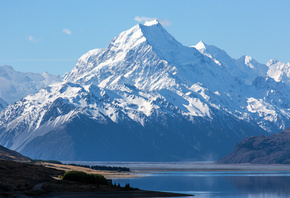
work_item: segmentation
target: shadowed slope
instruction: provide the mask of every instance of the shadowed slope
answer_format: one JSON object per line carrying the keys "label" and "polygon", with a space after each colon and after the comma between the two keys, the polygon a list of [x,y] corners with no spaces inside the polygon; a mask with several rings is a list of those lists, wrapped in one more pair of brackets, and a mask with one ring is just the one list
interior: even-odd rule
{"label": "shadowed slope", "polygon": [[239,143],[235,145],[233,152],[228,155],[224,158],[218,161],[218,163],[241,163],[264,164],[290,164],[290,130],[289,128],[284,131],[276,134],[274,134],[268,137],[262,135],[260,136],[253,136],[245,139]]}

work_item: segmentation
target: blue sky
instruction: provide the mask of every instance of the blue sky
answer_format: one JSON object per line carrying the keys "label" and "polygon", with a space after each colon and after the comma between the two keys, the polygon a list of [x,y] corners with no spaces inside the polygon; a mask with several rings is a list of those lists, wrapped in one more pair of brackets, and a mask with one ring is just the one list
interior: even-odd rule
{"label": "blue sky", "polygon": [[265,63],[274,58],[284,62],[290,62],[290,1],[286,0],[250,0],[237,1],[233,0],[125,0],[81,0],[77,1],[71,0],[43,0],[39,1],[33,0],[0,0],[0,23],[1,27],[0,36],[0,65],[12,65],[17,71],[30,72],[47,72],[62,75],[72,69],[80,56],[90,50],[96,48],[105,48],[113,38],[121,32],[130,28],[135,25],[145,17],[156,18],[162,21],[168,32],[184,45],[194,45],[201,40],[208,44],[214,45],[226,51],[230,56],[237,58],[243,55],[250,55],[259,62]]}

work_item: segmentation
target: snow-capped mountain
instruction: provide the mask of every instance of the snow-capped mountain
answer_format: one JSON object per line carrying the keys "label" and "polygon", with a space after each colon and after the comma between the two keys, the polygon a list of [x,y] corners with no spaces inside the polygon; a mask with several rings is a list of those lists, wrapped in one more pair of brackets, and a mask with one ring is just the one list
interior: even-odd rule
{"label": "snow-capped mountain", "polygon": [[37,73],[25,73],[16,71],[10,66],[3,65],[5,66],[0,66],[0,97],[4,100],[9,104],[13,103],[18,101],[29,94],[35,93],[41,88],[44,86],[57,82],[61,82],[62,78],[59,76],[57,76],[46,73],[41,74]]}
{"label": "snow-capped mountain", "polygon": [[238,59],[235,59],[229,56],[225,51],[220,49],[215,46],[211,45],[208,45],[201,41],[196,45],[192,47],[196,48],[201,53],[210,58],[217,64],[224,69],[233,76],[237,77],[241,80],[248,85],[251,85],[254,80],[257,76],[266,76],[268,68],[265,64],[260,64],[251,57],[247,56],[243,56]]}
{"label": "snow-capped mountain", "polygon": [[0,144],[33,158],[68,160],[131,160],[135,161],[148,160],[158,161],[171,160],[195,160],[216,159],[228,153],[237,142],[248,136],[277,132],[289,126],[290,108],[290,97],[289,86],[281,81],[276,81],[268,75],[268,66],[258,63],[250,57],[246,56],[236,60],[230,57],[223,51],[213,46],[207,45],[201,42],[193,47],[185,47],[177,41],[155,20],[144,24],[139,24],[115,37],[105,49],[99,49],[91,50],[80,58],[74,68],[65,77],[63,82],[44,87],[38,93],[30,95],[9,106],[0,113]]}
{"label": "snow-capped mountain", "polygon": [[270,60],[267,64],[267,65],[269,68],[268,73],[267,71],[268,76],[269,76],[275,80],[275,81],[280,82],[284,82],[290,85],[290,63],[286,63],[286,64],[281,62],[277,60]]}

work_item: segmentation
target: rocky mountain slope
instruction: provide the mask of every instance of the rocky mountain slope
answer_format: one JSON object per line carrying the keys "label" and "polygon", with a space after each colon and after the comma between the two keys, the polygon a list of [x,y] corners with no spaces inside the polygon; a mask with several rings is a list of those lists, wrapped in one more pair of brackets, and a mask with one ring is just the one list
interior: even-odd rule
{"label": "rocky mountain slope", "polygon": [[232,152],[224,158],[218,161],[218,163],[223,163],[230,164],[241,163],[264,164],[290,164],[290,128],[282,132],[274,134],[268,137],[263,135],[259,136],[253,136],[245,139],[238,143],[234,148]]}
{"label": "rocky mountain slope", "polygon": [[234,145],[245,137],[279,131],[290,125],[289,119],[290,115],[289,101],[290,95],[288,83],[273,78],[269,75],[275,72],[269,72],[270,65],[260,64],[250,57],[246,56],[236,59],[231,58],[221,49],[201,42],[193,47],[185,47],[177,41],[155,20],[144,24],[139,24],[115,37],[105,49],[99,49],[91,50],[80,58],[74,68],[65,77],[63,82],[44,87],[37,93],[26,97],[16,103],[9,106],[0,113],[0,144],[33,158],[65,160],[120,160],[143,161],[200,160],[214,160],[226,154]]}
{"label": "rocky mountain slope", "polygon": [[[33,94],[35,93],[41,88],[47,85],[57,82],[61,82],[62,78],[59,76],[52,75],[47,73],[40,74],[36,73],[25,73],[16,71],[10,66],[9,66],[3,65],[5,66],[0,66],[0,98],[1,98],[9,104],[16,102],[20,100],[29,94]],[[0,104],[1,106],[1,101]]]}

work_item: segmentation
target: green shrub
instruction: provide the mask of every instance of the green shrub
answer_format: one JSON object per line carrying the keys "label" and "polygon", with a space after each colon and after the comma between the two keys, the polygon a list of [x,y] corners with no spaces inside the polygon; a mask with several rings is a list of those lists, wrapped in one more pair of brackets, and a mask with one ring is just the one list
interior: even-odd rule
{"label": "green shrub", "polygon": [[65,172],[63,179],[64,180],[70,181],[74,181],[87,184],[98,184],[107,185],[108,183],[106,179],[103,175],[92,174],[88,174],[84,172],[80,171],[70,171],[66,173]]}

